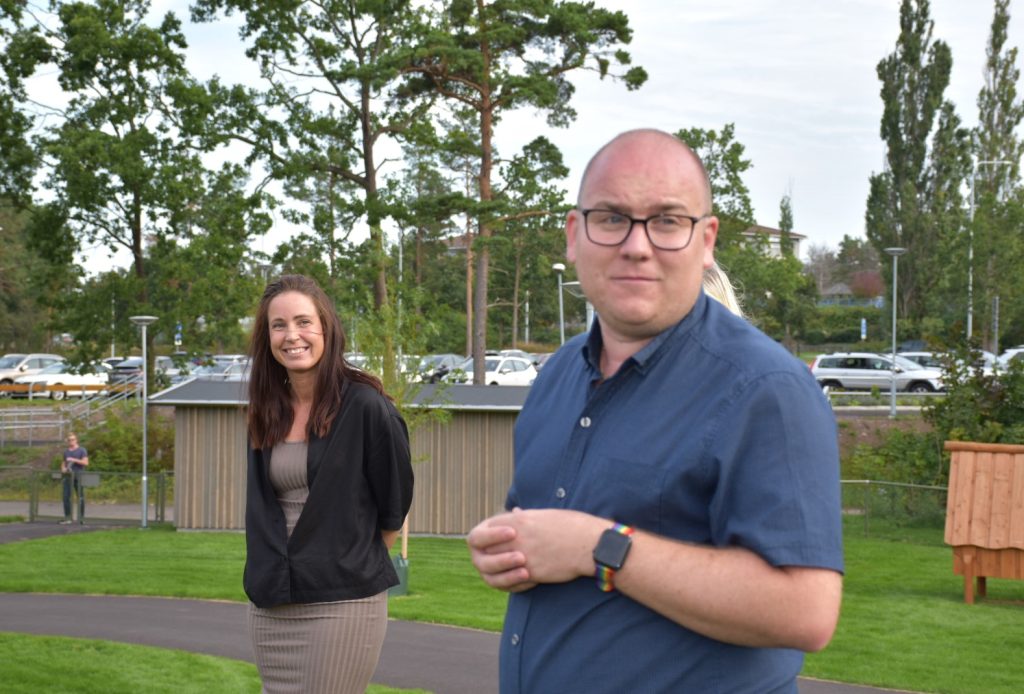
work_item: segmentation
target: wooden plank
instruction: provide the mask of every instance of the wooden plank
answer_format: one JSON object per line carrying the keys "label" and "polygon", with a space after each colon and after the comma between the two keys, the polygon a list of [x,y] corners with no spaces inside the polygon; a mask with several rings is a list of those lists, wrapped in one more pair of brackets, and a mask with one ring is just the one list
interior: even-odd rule
{"label": "wooden plank", "polygon": [[992,478],[990,497],[989,523],[988,534],[983,543],[984,548],[1001,549],[1009,546],[1011,486],[1011,472],[1014,456],[1007,453],[992,453],[986,455],[990,456],[991,464],[990,474]]}
{"label": "wooden plank", "polygon": [[967,544],[983,547],[988,546],[990,528],[993,478],[993,465],[992,454],[987,452],[975,452],[974,485],[968,535]]}
{"label": "wooden plank", "polygon": [[1024,550],[1024,454],[1014,454],[1011,469],[1009,525],[1007,546]]}
{"label": "wooden plank", "polygon": [[954,441],[946,441],[944,444],[944,449],[951,452],[962,451],[974,451],[994,453],[998,452],[1016,454],[1024,454],[1024,445],[968,442]]}
{"label": "wooden plank", "polygon": [[948,495],[948,514],[952,517],[948,522],[951,527],[951,531],[947,533],[946,542],[951,545],[965,545],[970,544],[970,527],[974,496],[975,466],[975,454],[971,451],[959,451],[953,453],[955,462],[952,470]]}

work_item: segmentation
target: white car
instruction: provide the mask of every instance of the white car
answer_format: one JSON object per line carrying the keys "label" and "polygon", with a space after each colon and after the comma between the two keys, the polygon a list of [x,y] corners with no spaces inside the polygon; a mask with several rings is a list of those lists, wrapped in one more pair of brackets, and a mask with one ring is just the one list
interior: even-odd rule
{"label": "white car", "polygon": [[18,377],[13,381],[17,385],[30,385],[30,392],[14,393],[15,397],[49,397],[55,400],[62,400],[68,397],[90,397],[106,392],[102,390],[89,389],[49,390],[53,386],[104,386],[108,384],[109,379],[106,367],[97,365],[82,368],[80,371],[66,362],[58,362],[43,369],[36,374]]}
{"label": "white car", "polygon": [[[11,353],[0,357],[0,385],[11,385],[16,378],[37,374],[43,369],[55,363],[63,362],[64,358],[58,355],[48,354],[29,354]],[[10,394],[5,391],[0,391],[0,397],[6,397]]]}
{"label": "white car", "polygon": [[[484,383],[488,385],[510,385],[527,386],[532,384],[537,375],[537,371],[532,361],[519,357],[513,356],[487,355],[485,359]],[[447,381],[455,383],[474,383],[473,368],[474,363],[471,357],[455,368],[448,376]]]}
{"label": "white car", "polygon": [[999,357],[999,361],[1002,367],[1007,367],[1013,361],[1024,359],[1024,345],[1018,345],[1018,346],[1005,350]]}

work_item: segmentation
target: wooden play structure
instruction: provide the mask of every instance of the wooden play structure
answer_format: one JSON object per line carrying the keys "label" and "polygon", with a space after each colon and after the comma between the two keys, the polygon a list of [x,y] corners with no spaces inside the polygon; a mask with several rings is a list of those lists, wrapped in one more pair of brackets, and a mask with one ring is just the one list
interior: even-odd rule
{"label": "wooden play structure", "polygon": [[944,449],[951,452],[945,535],[945,542],[953,547],[953,573],[964,576],[964,598],[966,603],[974,604],[976,583],[977,596],[984,597],[987,591],[987,577],[1024,580],[1024,445],[1014,445],[947,441]]}

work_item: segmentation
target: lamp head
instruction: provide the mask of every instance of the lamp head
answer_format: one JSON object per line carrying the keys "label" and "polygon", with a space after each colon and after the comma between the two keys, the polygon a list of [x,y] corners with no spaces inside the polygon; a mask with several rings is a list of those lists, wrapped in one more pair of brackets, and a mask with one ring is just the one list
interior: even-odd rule
{"label": "lamp head", "polygon": [[143,315],[129,317],[129,320],[134,324],[140,326],[147,326],[153,323],[159,319],[155,316]]}
{"label": "lamp head", "polygon": [[554,263],[552,266],[552,270],[557,271],[555,272],[561,273],[565,271],[566,267],[563,263]]}

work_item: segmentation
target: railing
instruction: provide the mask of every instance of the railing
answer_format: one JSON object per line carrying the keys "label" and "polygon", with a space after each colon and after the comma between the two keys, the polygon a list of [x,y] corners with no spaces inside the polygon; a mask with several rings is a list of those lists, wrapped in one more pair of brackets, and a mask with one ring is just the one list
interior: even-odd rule
{"label": "railing", "polygon": [[[125,402],[141,393],[141,377],[134,377],[124,382],[102,386],[48,386],[49,390],[66,389],[77,392],[82,388],[97,391],[96,396],[82,398],[76,402],[63,405],[59,408],[13,407],[0,409],[0,450],[12,444],[32,446],[36,444],[62,441],[66,432],[72,430],[76,422],[86,421],[94,425],[92,417],[119,402]],[[33,384],[0,386],[8,394],[14,392],[31,394]]]}
{"label": "railing", "polygon": [[[63,518],[62,500],[64,475],[55,470],[41,470],[24,467],[0,469],[0,515],[25,515],[30,522]],[[96,521],[141,522],[141,473],[90,470],[80,473],[86,481],[86,519]],[[154,522],[173,520],[173,472],[160,471],[149,475],[149,508],[148,519]],[[168,513],[169,502],[172,513]]]}
{"label": "railing", "polygon": [[81,401],[64,405],[62,409],[70,419],[91,421],[92,416],[107,409],[116,403],[127,402],[130,398],[141,396],[142,386],[141,376],[134,376],[122,382],[105,386],[103,396],[91,398],[83,398]]}
{"label": "railing", "polygon": [[[890,406],[891,391],[841,390],[824,387],[823,391],[832,406]],[[896,396],[897,405],[901,407],[921,407],[928,399],[945,397],[946,393],[942,391],[916,393],[897,391]]]}
{"label": "railing", "polygon": [[33,446],[38,443],[46,443],[64,440],[64,432],[68,429],[68,419],[61,413],[50,408],[2,408],[0,412],[0,450],[10,444]]}

